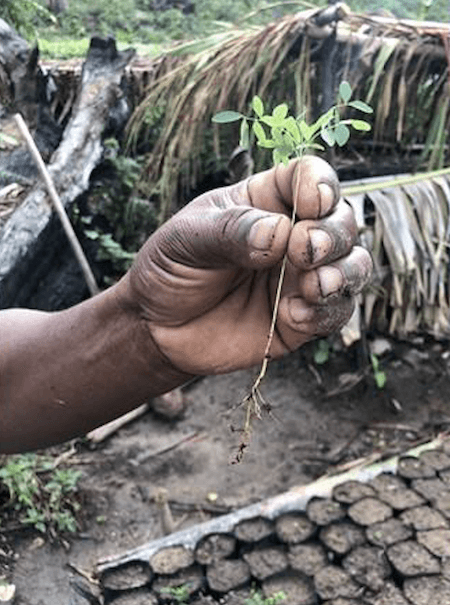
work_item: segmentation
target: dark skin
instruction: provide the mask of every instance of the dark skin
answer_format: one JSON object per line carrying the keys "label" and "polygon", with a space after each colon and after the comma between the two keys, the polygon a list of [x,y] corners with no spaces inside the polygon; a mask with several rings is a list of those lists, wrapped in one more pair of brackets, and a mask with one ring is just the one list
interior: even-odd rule
{"label": "dark skin", "polygon": [[[351,207],[339,200],[339,182],[329,165],[317,158],[306,158],[259,174],[233,186],[210,192],[194,200],[151,236],[137,256],[132,268],[118,283],[101,294],[65,311],[49,313],[19,309],[0,311],[0,452],[12,453],[44,447],[77,436],[132,409],[144,401],[181,385],[196,375],[218,374],[258,365],[264,356],[281,261],[287,251],[288,262],[270,355],[278,358],[316,337],[326,335],[342,327],[353,311],[354,297],[369,281],[372,267],[369,253],[356,245],[357,231]],[[292,229],[290,217],[295,204],[297,221]]]}

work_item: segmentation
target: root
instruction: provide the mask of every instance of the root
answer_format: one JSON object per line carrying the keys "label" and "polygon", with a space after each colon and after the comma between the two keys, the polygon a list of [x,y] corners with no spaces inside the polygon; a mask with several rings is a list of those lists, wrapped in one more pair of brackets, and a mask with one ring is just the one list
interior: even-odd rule
{"label": "root", "polygon": [[[254,418],[261,419],[263,410],[270,412],[270,406],[263,397],[260,390],[260,386],[266,375],[268,366],[271,359],[270,351],[273,341],[281,296],[288,258],[287,259],[287,251],[283,257],[277,284],[271,321],[262,363],[260,371],[253,384],[248,395],[243,399],[239,405],[245,405],[246,407],[244,426],[242,430],[242,435],[235,458],[233,459],[232,463],[237,463],[241,462],[245,450],[249,444],[252,426],[252,422]],[[296,206],[294,202],[293,206],[291,220],[291,230],[295,224],[296,210]]]}

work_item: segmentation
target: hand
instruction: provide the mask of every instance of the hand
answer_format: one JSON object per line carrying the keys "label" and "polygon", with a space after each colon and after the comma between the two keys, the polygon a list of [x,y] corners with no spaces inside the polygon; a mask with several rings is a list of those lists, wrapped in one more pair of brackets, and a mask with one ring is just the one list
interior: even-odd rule
{"label": "hand", "polygon": [[[175,368],[189,374],[202,375],[223,373],[255,365],[262,361],[267,342],[282,258],[287,251],[288,259],[271,352],[271,357],[280,357],[316,337],[324,336],[342,327],[353,312],[354,297],[369,281],[372,268],[371,256],[363,248],[356,246],[357,230],[351,208],[339,198],[339,185],[335,173],[327,163],[315,157],[306,157],[256,175],[238,184],[206,193],[187,205],[152,235],[141,250],[125,280],[134,303],[138,305],[156,346]],[[292,229],[290,219],[295,204],[297,221]]]}

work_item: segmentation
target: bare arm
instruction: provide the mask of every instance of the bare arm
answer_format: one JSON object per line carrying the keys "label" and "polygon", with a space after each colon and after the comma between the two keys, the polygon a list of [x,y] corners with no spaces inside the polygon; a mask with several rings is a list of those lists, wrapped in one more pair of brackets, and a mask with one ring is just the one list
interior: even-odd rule
{"label": "bare arm", "polygon": [[137,308],[127,301],[126,279],[111,289],[68,310],[52,313],[21,309],[0,311],[0,452],[8,453],[38,448],[81,435],[98,425],[114,418],[144,402],[147,398],[163,393],[188,380],[191,376],[175,370],[158,351]]}
{"label": "bare arm", "polygon": [[[355,296],[370,279],[371,263],[369,253],[356,245],[357,231],[351,208],[339,199],[337,176],[323,160],[308,158],[271,170],[236,185],[204,194],[189,204],[152,235],[139,252],[131,269],[117,285],[71,309],[53,313],[25,310],[0,311],[0,452],[13,452],[39,448],[77,436],[136,407],[150,397],[167,392],[195,375],[218,374],[256,365],[264,356],[282,258],[288,256],[271,355],[278,358],[312,339],[339,329],[351,316]],[[291,226],[292,205],[296,208],[297,223]]]}

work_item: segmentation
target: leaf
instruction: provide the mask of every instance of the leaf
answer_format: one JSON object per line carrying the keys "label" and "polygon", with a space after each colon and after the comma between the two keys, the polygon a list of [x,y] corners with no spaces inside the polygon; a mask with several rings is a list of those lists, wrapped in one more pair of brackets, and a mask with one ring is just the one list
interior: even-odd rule
{"label": "leaf", "polygon": [[273,118],[276,120],[277,124],[281,125],[284,121],[287,115],[288,111],[288,107],[286,103],[282,103],[274,108],[272,114]]}
{"label": "leaf", "polygon": [[230,110],[226,110],[216,113],[212,118],[213,123],[228,123],[236,121],[246,117],[239,112],[234,111]]}
{"label": "leaf", "polygon": [[279,150],[280,149],[275,148],[273,151],[272,158],[273,156],[273,163],[274,165],[278,165],[282,160],[282,156]]}
{"label": "leaf", "polygon": [[321,136],[324,141],[328,146],[333,147],[336,141],[335,138],[334,133],[331,129],[323,128],[321,131]]}
{"label": "leaf", "polygon": [[275,127],[278,125],[279,125],[276,119],[273,118],[273,116],[266,115],[262,115],[264,116],[261,116],[260,121],[266,124],[271,127]]}
{"label": "leaf", "polygon": [[278,164],[282,163],[287,166],[289,157],[277,148],[275,148],[273,152],[273,161],[274,165],[278,165]]}
{"label": "leaf", "polygon": [[259,96],[255,95],[253,98],[252,103],[252,107],[254,111],[259,118],[264,114],[264,106],[263,102]]}
{"label": "leaf", "polygon": [[350,135],[350,131],[348,127],[344,124],[343,123],[339,123],[336,128],[334,132],[334,137],[337,144],[341,147],[345,145],[349,139]]}
{"label": "leaf", "polygon": [[374,372],[374,378],[378,389],[382,389],[386,386],[387,378],[385,372],[381,371],[376,371],[378,372]]}
{"label": "leaf", "polygon": [[385,40],[381,46],[376,59],[373,77],[370,88],[367,95],[366,100],[369,103],[373,96],[379,80],[382,74],[384,74],[386,64],[390,57],[401,40],[400,38],[390,38]]}
{"label": "leaf", "polygon": [[267,139],[260,141],[258,141],[258,146],[263,147],[261,148],[274,149],[276,146],[275,141],[267,138]]}
{"label": "leaf", "polygon": [[317,341],[316,345],[314,349],[314,361],[316,365],[322,365],[326,363],[329,359],[330,355],[330,349],[328,341],[324,339]]}
{"label": "leaf", "polygon": [[282,131],[282,129],[278,127],[274,127],[271,131],[272,135],[273,138],[275,143],[278,148],[283,148],[284,146],[284,141]]}
{"label": "leaf", "polygon": [[264,130],[260,123],[261,122],[255,121],[252,126],[253,133],[254,133],[256,137],[259,144],[260,144],[266,141],[266,135]]}
{"label": "leaf", "polygon": [[90,239],[93,240],[95,240],[99,239],[100,235],[99,232],[98,232],[94,230],[86,230],[88,229],[84,230],[84,235]]}
{"label": "leaf", "polygon": [[321,130],[325,129],[332,120],[335,115],[336,111],[336,107],[332,107],[325,113],[320,116],[313,124],[309,126],[313,134]]}
{"label": "leaf", "polygon": [[249,149],[250,145],[249,136],[249,130],[248,121],[244,118],[241,123],[240,130],[240,139],[239,144],[242,148],[247,149]]}
{"label": "leaf", "polygon": [[349,123],[355,130],[362,131],[370,131],[371,129],[371,125],[367,122],[363,120],[356,120],[352,119]]}
{"label": "leaf", "polygon": [[311,149],[315,149],[319,151],[323,151],[326,149],[320,144],[316,143],[312,143],[307,146]]}
{"label": "leaf", "polygon": [[350,84],[346,81],[345,80],[340,83],[339,90],[339,94],[345,104],[348,104],[352,95],[352,90]]}
{"label": "leaf", "polygon": [[371,106],[364,102],[359,100],[355,100],[348,103],[349,107],[352,107],[356,109],[365,113],[371,114],[373,113],[373,109]]}
{"label": "leaf", "polygon": [[302,135],[304,140],[308,143],[311,139],[313,135],[313,129],[309,126],[308,125],[305,120],[302,120],[298,122],[298,126]]}
{"label": "leaf", "polygon": [[290,116],[284,121],[284,126],[286,130],[292,137],[295,143],[300,143],[302,138],[297,121],[291,116]]}

